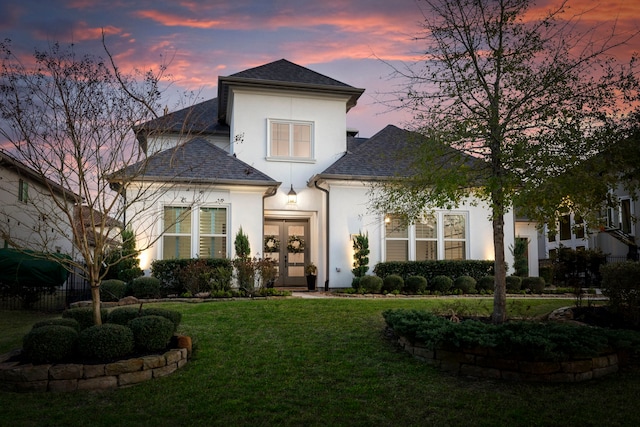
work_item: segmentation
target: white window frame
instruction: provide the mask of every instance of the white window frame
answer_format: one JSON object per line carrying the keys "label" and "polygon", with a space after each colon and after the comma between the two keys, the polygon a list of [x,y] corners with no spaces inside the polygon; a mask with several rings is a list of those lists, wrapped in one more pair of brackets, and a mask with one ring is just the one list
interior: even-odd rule
{"label": "white window frame", "polygon": [[[315,162],[315,146],[314,139],[315,129],[314,122],[310,121],[283,120],[281,119],[267,119],[267,160],[274,161],[303,162]],[[285,124],[289,126],[289,155],[285,156],[276,155],[272,154],[272,126],[275,124]],[[293,153],[294,145],[293,131],[295,125],[308,125],[310,133],[309,150],[310,157],[301,157],[290,155]]]}
{"label": "white window frame", "polygon": [[226,237],[226,242],[225,246],[226,256],[228,259],[230,252],[230,238],[229,234],[230,214],[230,205],[224,204],[182,205],[184,204],[168,203],[161,207],[163,217],[160,223],[160,229],[161,237],[158,241],[159,245],[158,255],[159,259],[174,259],[172,258],[165,258],[164,238],[172,236],[187,236],[187,234],[173,233],[165,233],[166,228],[164,218],[164,213],[166,208],[185,208],[191,210],[190,221],[191,219],[190,250],[190,258],[198,258],[200,249],[201,226],[200,221],[200,209],[214,208],[225,209],[226,213],[226,234],[203,234],[203,236]]}
{"label": "white window frame", "polygon": [[[407,226],[407,238],[398,238],[392,237],[388,238],[386,232],[386,223],[383,219],[383,228],[382,232],[384,248],[382,254],[386,262],[387,260],[387,240],[404,240],[408,241],[408,257],[407,261],[416,261],[417,241],[436,241],[437,252],[436,250],[437,260],[445,260],[445,242],[459,241],[464,243],[464,260],[468,260],[470,256],[470,242],[469,219],[469,212],[465,211],[434,211],[433,214],[436,219],[436,226],[437,230],[435,239],[429,238],[417,238],[416,227],[414,222]],[[444,217],[448,215],[460,215],[464,217],[464,238],[445,238],[444,233]]]}

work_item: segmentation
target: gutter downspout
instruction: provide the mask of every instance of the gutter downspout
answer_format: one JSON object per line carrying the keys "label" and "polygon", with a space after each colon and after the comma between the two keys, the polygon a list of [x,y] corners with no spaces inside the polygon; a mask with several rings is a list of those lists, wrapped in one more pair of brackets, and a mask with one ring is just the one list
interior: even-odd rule
{"label": "gutter downspout", "polygon": [[318,189],[326,194],[326,215],[325,219],[326,235],[326,251],[325,258],[326,256],[325,268],[325,272],[326,278],[324,286],[324,291],[327,292],[329,291],[329,271],[330,273],[329,264],[329,256],[330,252],[329,248],[330,236],[330,228],[329,230],[330,223],[329,218],[330,212],[329,205],[330,201],[329,196],[329,191],[323,188],[318,185],[318,180],[314,180],[314,186]]}

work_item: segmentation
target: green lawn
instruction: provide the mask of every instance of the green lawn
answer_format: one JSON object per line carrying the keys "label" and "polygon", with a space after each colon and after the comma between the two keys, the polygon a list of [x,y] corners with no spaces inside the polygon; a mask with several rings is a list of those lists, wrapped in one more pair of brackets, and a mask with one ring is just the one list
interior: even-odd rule
{"label": "green lawn", "polygon": [[[16,394],[0,392],[0,426],[237,426],[241,425],[342,426],[606,426],[640,425],[640,413],[636,406],[640,388],[640,372],[628,372],[585,383],[558,385],[511,383],[453,377],[424,364],[399,350],[384,335],[384,324],[381,314],[387,308],[432,308],[437,305],[444,310],[489,312],[491,300],[469,299],[334,299],[280,299],[212,302],[199,304],[161,304],[184,313],[181,331],[193,337],[197,348],[196,357],[175,374],[129,388],[106,392],[51,394]],[[0,352],[20,345],[20,335],[30,328],[23,324],[43,317],[0,310],[0,330],[9,332],[0,337]],[[572,305],[570,300],[528,299],[510,302],[511,314],[532,318],[559,306]]]}

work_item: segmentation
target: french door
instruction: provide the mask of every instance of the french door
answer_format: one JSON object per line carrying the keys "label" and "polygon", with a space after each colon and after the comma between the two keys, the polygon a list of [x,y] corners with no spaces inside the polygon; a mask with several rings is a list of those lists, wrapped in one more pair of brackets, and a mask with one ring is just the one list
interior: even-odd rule
{"label": "french door", "polygon": [[309,219],[265,219],[264,234],[265,239],[263,251],[263,256],[271,258],[277,262],[278,274],[275,285],[281,287],[306,287],[305,268],[309,255]]}

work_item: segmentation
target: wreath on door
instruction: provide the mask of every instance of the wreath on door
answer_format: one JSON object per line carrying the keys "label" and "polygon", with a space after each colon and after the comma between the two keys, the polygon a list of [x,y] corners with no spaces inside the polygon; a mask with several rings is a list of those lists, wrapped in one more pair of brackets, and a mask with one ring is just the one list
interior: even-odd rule
{"label": "wreath on door", "polygon": [[295,235],[291,235],[288,240],[287,249],[290,253],[298,253],[303,252],[305,248],[305,244],[304,239],[300,236]]}
{"label": "wreath on door", "polygon": [[276,236],[272,235],[268,235],[270,236],[265,236],[264,247],[264,252],[267,253],[271,253],[278,252],[280,248],[280,242],[279,240]]}

